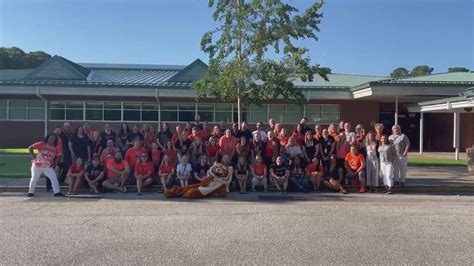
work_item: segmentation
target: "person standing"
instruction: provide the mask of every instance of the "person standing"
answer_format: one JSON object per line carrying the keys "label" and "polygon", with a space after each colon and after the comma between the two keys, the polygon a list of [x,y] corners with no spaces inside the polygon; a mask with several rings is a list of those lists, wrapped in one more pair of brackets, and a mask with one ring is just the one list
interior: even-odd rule
{"label": "person standing", "polygon": [[324,171],[327,172],[329,167],[329,162],[331,154],[333,154],[335,150],[335,141],[333,137],[329,135],[328,131],[329,130],[325,129],[322,132],[322,136],[319,140],[321,145],[321,161],[324,168]]}
{"label": "person standing", "polygon": [[366,153],[366,181],[370,192],[374,192],[375,188],[379,187],[379,167],[378,148],[378,144],[373,133],[369,132],[366,136],[364,145]]}
{"label": "person standing", "polygon": [[258,121],[256,125],[256,130],[252,132],[252,136],[255,137],[255,134],[259,134],[262,141],[266,142],[267,138],[267,134],[263,128],[263,123],[262,121]]}
{"label": "person standing", "polygon": [[[57,163],[59,159],[62,155],[62,152],[57,145],[58,140],[56,134],[48,134],[42,142],[37,142],[33,144],[28,147],[29,152],[32,158],[31,177],[29,185],[29,192],[27,196],[30,197],[34,196],[36,186],[39,179],[42,174],[46,175],[50,180],[52,185],[52,189],[55,197],[63,197],[65,196],[60,190],[56,172],[54,171],[54,167]],[[36,155],[33,150],[37,150],[38,152]]]}
{"label": "person standing", "polygon": [[394,173],[395,185],[400,185],[403,187],[405,186],[407,169],[408,158],[407,157],[410,146],[410,142],[408,138],[405,134],[402,134],[401,129],[399,125],[394,125],[392,128],[392,134],[389,138],[389,140],[394,146],[397,154],[394,166]]}
{"label": "person standing", "polygon": [[66,121],[63,125],[62,131],[60,135],[59,136],[62,141],[62,161],[60,165],[61,171],[58,180],[60,184],[64,183],[69,168],[72,163],[72,159],[71,152],[69,146],[69,142],[73,135],[71,131],[70,130],[70,123]]}
{"label": "person standing", "polygon": [[117,135],[111,128],[111,125],[107,123],[106,125],[105,123],[104,132],[103,130],[100,134],[101,147],[104,148],[107,146],[107,141],[110,139],[115,143]]}
{"label": "person standing", "polygon": [[169,125],[167,123],[163,123],[162,125],[162,129],[157,135],[159,142],[157,142],[158,145],[161,150],[164,150],[167,141],[171,141],[173,135],[170,131],[169,129]]}
{"label": "person standing", "polygon": [[393,145],[388,141],[387,136],[383,135],[381,137],[380,145],[378,149],[380,160],[380,170],[384,185],[385,185],[385,193],[390,194],[392,193],[393,181],[393,169],[397,154]]}
{"label": "person standing", "polygon": [[90,156],[91,154],[91,150],[89,141],[89,137],[85,135],[84,131],[82,126],[78,126],[75,131],[74,135],[72,137],[69,141],[69,148],[71,152],[72,161],[75,162],[77,158],[81,158],[84,162],[90,162],[91,160]]}

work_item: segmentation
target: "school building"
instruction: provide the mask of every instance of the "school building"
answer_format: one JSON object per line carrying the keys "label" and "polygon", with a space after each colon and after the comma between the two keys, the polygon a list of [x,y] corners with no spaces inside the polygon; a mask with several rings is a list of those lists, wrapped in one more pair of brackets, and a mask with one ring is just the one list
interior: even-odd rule
{"label": "school building", "polygon": [[[207,65],[198,59],[188,65],[152,65],[76,63],[59,56],[55,56],[35,69],[0,70],[0,125],[3,133],[0,139],[0,148],[25,147],[43,136],[47,132],[67,121],[71,122],[73,126],[88,121],[95,130],[102,130],[105,123],[110,123],[116,132],[122,122],[159,125],[165,121],[172,125],[192,121],[196,112],[201,115],[201,120],[213,124],[222,121],[231,122],[236,121],[236,105],[232,103],[223,103],[211,98],[197,101],[192,86],[193,81],[200,78],[207,69]],[[363,124],[367,130],[373,130],[374,123],[383,122],[388,134],[392,125],[397,122],[412,141],[412,150],[439,151],[463,150],[474,145],[474,115],[472,109],[474,102],[472,90],[474,86],[474,72],[459,73],[445,73],[426,76],[397,79],[384,77],[346,74],[329,74],[327,82],[316,75],[312,82],[295,81],[295,86],[302,89],[307,99],[307,105],[296,105],[280,100],[269,101],[262,106],[243,106],[243,119],[253,126],[257,121],[267,122],[270,117],[292,129],[301,117],[307,117],[311,125],[335,123],[341,120]],[[462,98],[462,106],[455,102]]]}

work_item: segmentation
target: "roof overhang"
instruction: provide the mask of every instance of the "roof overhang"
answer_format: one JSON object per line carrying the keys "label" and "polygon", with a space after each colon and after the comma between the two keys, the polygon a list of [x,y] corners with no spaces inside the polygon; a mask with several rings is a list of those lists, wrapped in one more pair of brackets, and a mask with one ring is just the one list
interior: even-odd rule
{"label": "roof overhang", "polygon": [[474,99],[467,99],[465,100],[452,102],[448,101],[444,103],[428,104],[419,103],[418,105],[408,106],[408,111],[416,113],[417,112],[440,112],[444,113],[465,112],[472,112],[474,107]]}

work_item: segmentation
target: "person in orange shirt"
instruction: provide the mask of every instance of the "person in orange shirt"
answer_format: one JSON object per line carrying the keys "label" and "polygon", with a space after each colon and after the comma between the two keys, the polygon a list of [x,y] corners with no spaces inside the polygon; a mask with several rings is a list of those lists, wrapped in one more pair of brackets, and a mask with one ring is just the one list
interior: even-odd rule
{"label": "person in orange shirt", "polygon": [[252,176],[252,191],[255,192],[255,187],[258,185],[263,185],[264,187],[264,191],[266,192],[268,191],[268,187],[267,168],[265,164],[263,164],[262,156],[260,155],[256,155],[255,158],[255,162],[250,168]]}
{"label": "person in orange shirt", "polygon": [[163,191],[169,186],[173,184],[174,179],[175,169],[174,165],[172,165],[170,159],[168,155],[164,155],[163,159],[159,168],[159,175],[163,189]]}
{"label": "person in orange shirt", "polygon": [[281,124],[278,123],[274,125],[274,134],[276,138],[279,138],[280,134],[282,129]]}
{"label": "person in orange shirt", "polygon": [[140,160],[141,153],[142,154],[147,152],[145,148],[141,146],[141,142],[138,140],[134,140],[133,145],[134,146],[130,148],[126,151],[125,155],[125,159],[129,165],[133,173],[134,169],[135,171],[135,166]]}
{"label": "person in orange shirt", "polygon": [[76,160],[75,164],[72,165],[69,169],[67,174],[69,189],[68,195],[74,195],[78,194],[78,188],[82,181],[85,169],[84,170],[84,165],[82,160],[79,156]]}
{"label": "person in orange shirt", "polygon": [[286,128],[282,128],[281,130],[278,138],[280,142],[281,147],[285,147],[288,144],[289,140],[289,136],[288,136]]}
{"label": "person in orange shirt", "polygon": [[152,145],[155,141],[156,143],[157,134],[156,129],[152,124],[145,133],[144,138],[144,145],[147,151],[150,152],[152,148]]}
{"label": "person in orange shirt", "polygon": [[221,157],[225,156],[223,155],[227,155],[230,157],[228,158],[233,158],[235,154],[236,150],[235,151],[236,147],[237,140],[232,135],[232,133],[230,129],[225,130],[225,135],[220,138],[219,143],[220,148],[221,146],[220,153]]}
{"label": "person in orange shirt", "polygon": [[102,184],[105,188],[119,191],[125,193],[127,192],[125,185],[129,176],[130,170],[129,164],[123,159],[121,153],[116,153],[113,159],[108,160],[106,164],[106,180]]}
{"label": "person in orange shirt", "polygon": [[174,134],[172,135],[171,140],[173,144],[177,142],[175,141],[178,141],[183,131],[182,132],[181,126],[177,125],[179,126],[176,126],[176,130]]}
{"label": "person in orange shirt", "polygon": [[307,165],[306,170],[306,175],[313,185],[313,187],[316,192],[320,192],[320,186],[323,175],[323,167],[317,157],[314,157],[311,162]]}
{"label": "person in orange shirt", "polygon": [[357,145],[353,144],[350,149],[350,153],[347,154],[345,160],[346,175],[346,179],[352,180],[352,184],[356,184],[357,178],[360,182],[360,186],[359,193],[365,193],[365,159],[363,155],[359,153]]}
{"label": "person in orange shirt", "polygon": [[164,156],[168,156],[169,158],[169,163],[174,167],[176,166],[177,162],[177,151],[175,148],[175,147],[172,142],[168,140],[166,143],[165,148],[162,152],[164,159]]}
{"label": "person in orange shirt", "polygon": [[296,127],[295,131],[293,132],[291,137],[293,137],[298,145],[302,146],[304,142],[305,133],[303,131],[301,123],[300,125],[299,123]]}
{"label": "person in orange shirt", "polygon": [[[159,168],[162,156],[162,151],[160,151],[159,147],[157,142],[156,142],[152,144],[151,155],[151,161],[154,167],[154,173],[157,173]],[[153,174],[154,178],[156,177],[156,174]]]}
{"label": "person in orange shirt", "polygon": [[220,148],[221,147],[217,144],[217,140],[215,137],[211,136],[207,145],[205,151],[207,156],[209,160],[209,164],[211,165],[215,163],[217,160]]}
{"label": "person in orange shirt", "polygon": [[338,132],[336,124],[330,124],[328,128],[328,134],[333,137],[336,141],[338,141],[340,136],[339,132]]}
{"label": "person in orange shirt", "polygon": [[105,166],[107,161],[110,159],[113,159],[115,154],[120,152],[118,148],[114,147],[114,143],[113,140],[109,139],[108,141],[107,139],[107,144],[106,148],[103,149],[100,155],[100,161],[103,166]]}
{"label": "person in orange shirt", "polygon": [[152,162],[148,161],[148,157],[146,153],[142,153],[140,156],[140,161],[136,164],[134,173],[135,175],[137,190],[137,195],[141,195],[141,191],[142,187],[146,187],[152,185],[153,183],[153,179],[154,167]]}

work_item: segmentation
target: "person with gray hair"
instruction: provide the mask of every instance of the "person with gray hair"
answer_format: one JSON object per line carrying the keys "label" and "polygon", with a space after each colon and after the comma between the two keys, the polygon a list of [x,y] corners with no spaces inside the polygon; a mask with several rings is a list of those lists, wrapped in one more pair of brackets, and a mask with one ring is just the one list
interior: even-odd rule
{"label": "person with gray hair", "polygon": [[402,134],[400,125],[394,125],[392,128],[392,134],[389,138],[390,143],[394,145],[397,155],[395,159],[394,170],[394,175],[395,185],[399,185],[403,187],[405,186],[407,169],[408,158],[407,157],[410,146],[410,141],[408,137],[404,134]]}

